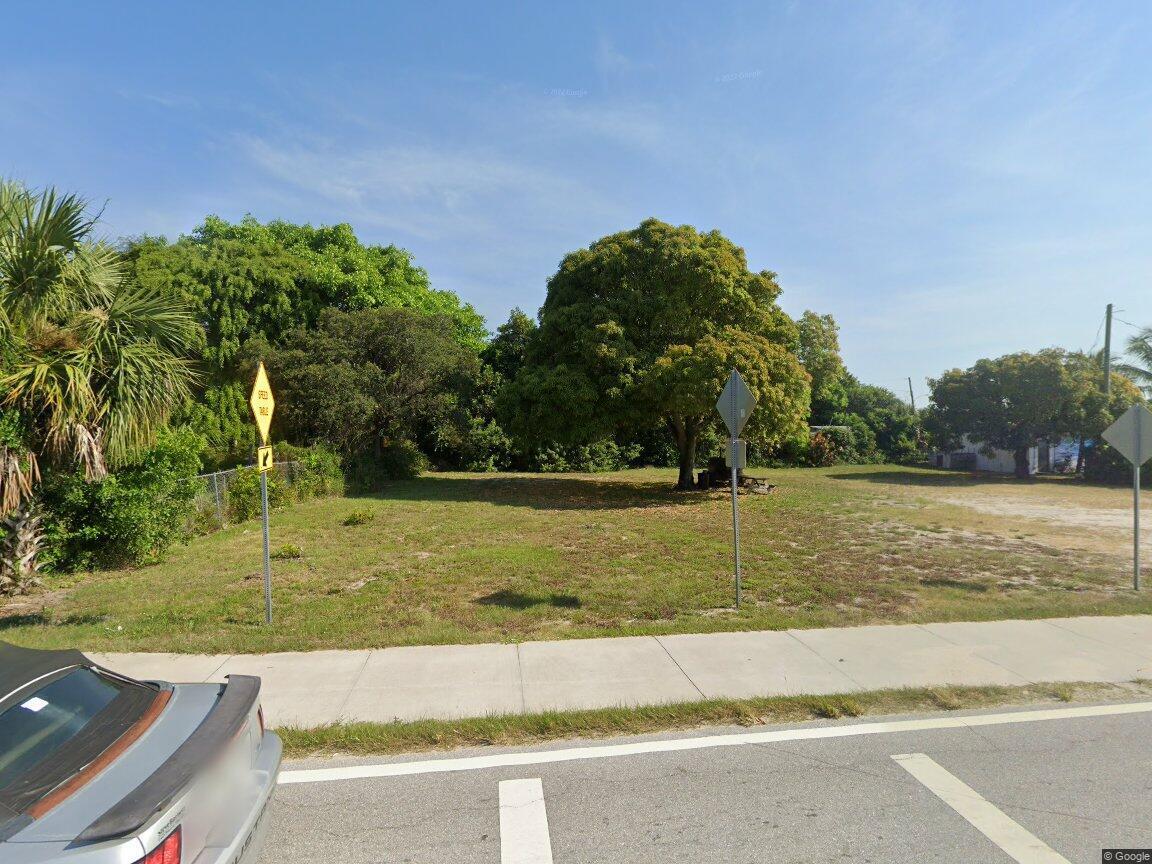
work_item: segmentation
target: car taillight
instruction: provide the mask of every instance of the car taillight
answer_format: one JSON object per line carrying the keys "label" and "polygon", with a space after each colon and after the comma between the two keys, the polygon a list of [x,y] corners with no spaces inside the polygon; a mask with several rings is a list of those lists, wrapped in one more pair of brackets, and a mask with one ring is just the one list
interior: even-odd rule
{"label": "car taillight", "polygon": [[137,864],[181,864],[182,838],[182,828],[178,827],[165,838],[162,843],[137,862]]}
{"label": "car taillight", "polygon": [[260,732],[260,736],[263,737],[265,732],[265,724],[262,706],[260,706],[257,713],[259,725]]}

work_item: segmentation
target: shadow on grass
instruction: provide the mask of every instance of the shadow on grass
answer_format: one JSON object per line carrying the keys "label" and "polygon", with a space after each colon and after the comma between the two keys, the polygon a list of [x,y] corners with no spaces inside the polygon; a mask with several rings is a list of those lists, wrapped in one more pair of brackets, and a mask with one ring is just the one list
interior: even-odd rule
{"label": "shadow on grass", "polygon": [[554,475],[496,475],[471,478],[445,477],[429,474],[414,480],[394,482],[382,491],[357,493],[356,497],[386,500],[475,502],[547,510],[603,510],[651,507],[688,506],[706,501],[709,493],[675,491],[670,483],[658,481],[638,482]]}
{"label": "shadow on grass", "polygon": [[929,578],[922,578],[918,581],[922,586],[938,588],[949,588],[966,592],[977,593],[985,593],[989,591],[991,586],[985,583],[977,582],[970,582],[952,578],[944,577],[933,577]]}
{"label": "shadow on grass", "polygon": [[0,615],[0,631],[22,627],[47,626],[62,626],[96,624],[105,620],[104,616],[92,614],[75,614],[57,618],[44,612]]}
{"label": "shadow on grass", "polygon": [[508,590],[500,590],[476,599],[474,602],[480,605],[499,606],[504,608],[520,610],[542,605],[549,605],[556,608],[566,608],[571,609],[580,608],[581,604],[579,598],[572,595],[551,594],[547,596],[531,595]]}

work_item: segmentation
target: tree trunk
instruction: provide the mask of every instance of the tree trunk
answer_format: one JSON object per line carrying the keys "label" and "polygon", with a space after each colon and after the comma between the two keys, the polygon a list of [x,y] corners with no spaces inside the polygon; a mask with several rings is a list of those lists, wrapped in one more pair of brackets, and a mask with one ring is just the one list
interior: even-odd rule
{"label": "tree trunk", "polygon": [[0,523],[0,596],[8,596],[26,593],[32,588],[40,584],[38,577],[40,566],[38,559],[43,543],[42,519],[28,505],[14,511]]}
{"label": "tree trunk", "polygon": [[1031,477],[1030,467],[1029,452],[1030,448],[1026,447],[1021,447],[1014,450],[1015,476],[1020,479],[1027,479]]}
{"label": "tree trunk", "polygon": [[695,467],[697,435],[693,432],[677,435],[677,445],[679,453],[679,473],[676,487],[677,491],[692,491],[695,487]]}

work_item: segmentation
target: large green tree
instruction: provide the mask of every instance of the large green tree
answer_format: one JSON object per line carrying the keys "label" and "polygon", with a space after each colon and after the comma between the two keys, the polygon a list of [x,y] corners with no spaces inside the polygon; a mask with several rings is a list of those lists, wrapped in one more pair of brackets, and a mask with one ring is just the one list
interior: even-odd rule
{"label": "large green tree", "polygon": [[605,439],[620,431],[643,430],[660,421],[675,442],[679,457],[678,489],[692,488],[697,444],[703,431],[720,423],[713,406],[731,368],[738,367],[761,402],[748,432],[765,445],[781,441],[802,431],[808,411],[808,378],[795,355],[798,339],[796,325],[776,304],[780,291],[773,272],[750,272],[743,250],[717,231],[703,232],[650,219],[633,230],[613,234],[566,256],[548,283],[548,293],[519,374],[501,397],[504,413],[521,440],[578,443]]}
{"label": "large green tree", "polygon": [[249,216],[234,224],[213,216],[188,235],[171,244],[160,238],[140,238],[127,244],[124,252],[136,282],[187,298],[203,328],[199,348],[205,371],[204,387],[184,410],[184,417],[222,451],[246,450],[251,442],[247,404],[246,346],[254,342],[276,346],[295,330],[316,326],[324,310],[403,309],[436,317],[449,336],[473,353],[480,350],[487,336],[481,316],[451,292],[434,290],[425,271],[414,264],[410,253],[396,247],[361,244],[348,224],[316,227],[277,221],[262,223]]}
{"label": "large green tree", "polygon": [[970,441],[1013,452],[1017,476],[1029,476],[1028,449],[1044,441],[1053,441],[1067,437],[1099,434],[1122,401],[1139,399],[1139,392],[1125,377],[1115,375],[1112,401],[1103,395],[1100,367],[1091,359],[1054,348],[1034,353],[1021,352],[994,359],[982,359],[967,370],[952,370],[929,382],[932,392],[928,421],[943,446],[953,445],[966,435]]}
{"label": "large green tree", "polygon": [[17,183],[0,182],[0,409],[0,516],[9,514],[8,554],[0,564],[0,571],[12,570],[12,560],[30,567],[39,539],[33,526],[36,517],[26,506],[41,468],[69,470],[79,467],[88,479],[101,480],[110,467],[127,462],[152,443],[175,406],[188,397],[194,376],[186,355],[195,337],[196,325],[185,303],[168,291],[126,280],[117,251],[93,241],[94,222],[81,198],[49,189],[36,195]]}
{"label": "large green tree", "polygon": [[811,406],[810,423],[821,425],[832,423],[834,415],[845,410],[847,403],[847,391],[848,373],[840,354],[837,325],[831,315],[822,315],[806,310],[797,322],[799,341],[798,357],[811,378]]}
{"label": "large green tree", "polygon": [[313,328],[299,328],[287,334],[280,345],[263,351],[269,374],[276,383],[277,413],[284,436],[299,443],[327,443],[346,458],[377,453],[388,444],[440,437],[464,436],[469,419],[462,405],[480,365],[476,355],[453,338],[448,318],[401,309],[371,309],[348,312],[327,309]]}
{"label": "large green tree", "polygon": [[853,375],[847,374],[845,384],[846,402],[844,411],[833,416],[833,423],[848,421],[846,425],[857,426],[850,418],[859,418],[875,451],[875,456],[890,461],[901,461],[913,458],[918,452],[918,418],[909,405],[901,400],[888,389],[859,382]]}

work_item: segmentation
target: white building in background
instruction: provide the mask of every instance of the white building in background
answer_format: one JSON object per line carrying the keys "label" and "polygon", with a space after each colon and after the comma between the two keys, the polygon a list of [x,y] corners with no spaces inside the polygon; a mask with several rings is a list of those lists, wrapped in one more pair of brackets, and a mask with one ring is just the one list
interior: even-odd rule
{"label": "white building in background", "polygon": [[[1015,460],[1013,451],[988,447],[980,442],[973,442],[966,435],[960,448],[946,452],[940,451],[934,454],[935,467],[959,470],[984,471],[994,473],[1015,474]],[[1076,468],[1079,451],[1079,442],[1074,439],[1065,439],[1054,443],[1045,443],[1028,449],[1029,475],[1041,473],[1072,473]]]}

